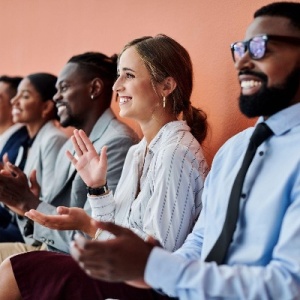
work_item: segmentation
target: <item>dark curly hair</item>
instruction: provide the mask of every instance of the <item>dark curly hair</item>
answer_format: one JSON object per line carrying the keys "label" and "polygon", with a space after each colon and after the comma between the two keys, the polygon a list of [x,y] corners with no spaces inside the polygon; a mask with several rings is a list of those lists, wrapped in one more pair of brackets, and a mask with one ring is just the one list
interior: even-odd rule
{"label": "dark curly hair", "polygon": [[115,81],[117,72],[117,61],[118,57],[116,53],[110,57],[109,57],[104,54],[97,52],[87,52],[82,54],[76,55],[69,59],[68,63],[75,63],[79,66],[82,76],[88,80],[92,80],[94,78],[99,78],[105,83],[103,87],[103,92],[105,96],[104,98],[108,100],[107,106],[109,106],[111,101],[112,93],[112,87]]}

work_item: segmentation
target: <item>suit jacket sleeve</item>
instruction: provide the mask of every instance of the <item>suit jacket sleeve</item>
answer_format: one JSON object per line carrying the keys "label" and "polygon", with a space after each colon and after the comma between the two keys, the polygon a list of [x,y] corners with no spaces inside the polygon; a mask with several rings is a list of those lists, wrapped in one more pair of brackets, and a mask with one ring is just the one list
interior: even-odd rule
{"label": "suit jacket sleeve", "polygon": [[[110,189],[115,190],[116,187],[122,172],[123,164],[128,150],[134,142],[130,136],[123,135],[118,137],[110,136],[110,139],[98,140],[93,144],[99,153],[105,144],[108,148],[108,160],[107,181]],[[68,191],[63,191],[54,198],[51,202],[47,203],[43,202],[38,206],[37,210],[46,214],[56,214],[56,207],[61,205],[71,207],[82,207],[91,216],[91,209],[87,197],[86,186],[78,174],[76,174],[75,179],[70,181],[67,187]],[[69,245],[73,238],[77,230],[69,231],[64,231],[52,230],[36,223],[34,225],[34,238],[47,244],[49,249],[52,250],[69,253]]]}

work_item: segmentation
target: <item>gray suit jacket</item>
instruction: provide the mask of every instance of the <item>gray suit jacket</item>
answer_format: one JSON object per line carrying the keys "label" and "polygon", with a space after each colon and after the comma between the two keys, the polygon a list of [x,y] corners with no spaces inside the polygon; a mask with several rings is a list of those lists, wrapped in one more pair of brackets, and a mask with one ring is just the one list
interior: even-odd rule
{"label": "gray suit jacket", "polygon": [[[24,169],[24,173],[29,177],[32,170],[36,169],[37,173],[37,180],[41,188],[40,197],[43,198],[49,194],[52,189],[52,185],[54,174],[54,168],[58,153],[67,140],[68,139],[66,135],[54,125],[52,121],[49,121],[40,129],[29,151]],[[24,229],[27,219],[22,217],[17,217],[17,222],[21,232],[23,234]],[[23,235],[23,237],[26,243],[31,243],[33,242],[32,238],[28,238]]]}
{"label": "gray suit jacket", "polygon": [[[126,125],[117,120],[111,109],[107,109],[104,113],[98,120],[93,129],[89,137],[99,154],[105,144],[108,148],[107,154],[108,158],[107,183],[111,190],[115,190],[120,177],[127,152],[130,147],[138,141],[137,137],[133,130]],[[37,210],[46,214],[56,214],[56,206],[80,207],[85,209],[91,215],[91,210],[87,198],[86,186],[65,154],[67,149],[73,151],[71,141],[68,141],[61,150],[57,158],[55,170],[55,175],[53,179],[52,191],[37,208]],[[65,252],[69,253],[69,244],[73,237],[76,231],[64,231],[52,230],[35,223],[33,237],[37,240],[46,243],[50,250]]]}
{"label": "gray suit jacket", "polygon": [[66,135],[54,125],[52,121],[50,121],[41,128],[36,137],[33,144],[29,151],[24,170],[24,173],[28,176],[30,175],[31,171],[35,169],[37,173],[37,180],[41,188],[41,192],[40,197],[42,198],[46,197],[50,193],[52,189],[52,185],[55,169],[55,165],[57,158],[59,152],[68,139]]}

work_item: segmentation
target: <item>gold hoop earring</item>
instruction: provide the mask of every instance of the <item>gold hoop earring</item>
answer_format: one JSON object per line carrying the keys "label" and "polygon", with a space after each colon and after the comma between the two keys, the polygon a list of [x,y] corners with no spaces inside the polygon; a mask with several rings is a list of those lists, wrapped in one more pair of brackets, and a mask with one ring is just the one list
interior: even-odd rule
{"label": "gold hoop earring", "polygon": [[166,98],[167,97],[163,96],[163,108],[165,108],[166,104]]}

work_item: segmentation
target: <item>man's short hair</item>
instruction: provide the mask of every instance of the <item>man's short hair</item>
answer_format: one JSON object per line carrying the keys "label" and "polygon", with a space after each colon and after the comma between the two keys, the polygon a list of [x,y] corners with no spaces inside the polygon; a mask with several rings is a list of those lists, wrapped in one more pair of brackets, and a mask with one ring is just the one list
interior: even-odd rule
{"label": "man's short hair", "polygon": [[271,16],[284,17],[289,19],[292,25],[298,29],[300,29],[300,3],[294,2],[275,2],[264,6],[257,10],[254,14],[254,18],[262,16]]}

